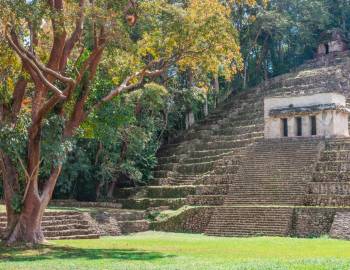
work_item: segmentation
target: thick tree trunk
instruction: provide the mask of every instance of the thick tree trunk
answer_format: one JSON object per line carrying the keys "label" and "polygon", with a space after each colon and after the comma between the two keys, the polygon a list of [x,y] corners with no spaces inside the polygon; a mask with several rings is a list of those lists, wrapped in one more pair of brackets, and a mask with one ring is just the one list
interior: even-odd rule
{"label": "thick tree trunk", "polygon": [[[19,244],[23,243],[28,244],[40,244],[46,242],[41,225],[44,213],[48,205],[52,195],[53,190],[62,167],[59,167],[52,170],[51,175],[46,184],[41,196],[37,192],[35,181],[33,181],[29,184],[25,199],[23,203],[23,207],[19,215],[12,212],[7,212],[8,221],[7,232],[4,238],[5,242],[9,245]],[[6,202],[7,208],[11,208],[11,206],[7,204],[12,202]]]}
{"label": "thick tree trunk", "polygon": [[42,229],[41,224],[44,212],[46,207],[43,207],[41,201],[37,199],[32,198],[27,201],[27,203],[21,213],[21,214],[16,217],[16,225],[9,231],[7,233],[4,240],[9,245],[24,243],[29,244],[40,244],[45,242],[45,238]]}

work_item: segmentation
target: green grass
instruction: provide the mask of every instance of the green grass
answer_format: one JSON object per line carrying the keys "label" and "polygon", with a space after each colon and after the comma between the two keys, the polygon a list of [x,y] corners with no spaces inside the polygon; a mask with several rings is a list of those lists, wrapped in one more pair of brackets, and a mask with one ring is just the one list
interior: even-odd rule
{"label": "green grass", "polygon": [[79,270],[107,270],[111,269],[120,270],[139,270],[150,269],[155,270],[176,269],[193,270],[226,269],[230,270],[239,269],[253,270],[258,269],[268,270],[283,269],[301,269],[305,270],[314,269],[342,269],[346,270],[350,269],[350,242],[324,238],[314,239],[270,238],[266,237],[252,238],[218,238],[199,235],[148,232],[129,236],[117,237],[108,237],[96,240],[55,241],[51,245],[29,250],[0,247],[0,269],[12,270],[16,269],[29,270],[53,270],[57,269],[62,270],[70,269]]}

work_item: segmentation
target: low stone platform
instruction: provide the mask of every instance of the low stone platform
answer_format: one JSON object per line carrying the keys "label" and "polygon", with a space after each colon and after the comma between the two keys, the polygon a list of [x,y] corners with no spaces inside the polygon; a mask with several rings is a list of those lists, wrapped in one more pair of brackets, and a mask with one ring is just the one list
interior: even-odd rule
{"label": "low stone platform", "polygon": [[[155,222],[151,224],[151,229],[159,231],[190,233],[204,233],[211,236],[242,237],[269,236],[294,237],[308,238],[313,237],[319,237],[325,235],[331,235],[332,237],[341,238],[348,232],[347,222],[349,217],[346,213],[350,213],[350,208],[316,207],[294,206],[258,206],[246,205],[244,206],[199,207],[189,208],[166,220],[159,222]],[[222,219],[208,219],[215,213],[222,213]]]}
{"label": "low stone platform", "polygon": [[[96,227],[91,219],[87,213],[78,212],[74,211],[64,211],[60,212],[46,212],[43,218],[42,227],[45,237],[49,240],[72,239],[92,239],[100,237],[100,233],[96,230]],[[3,233],[6,227],[6,213],[0,213],[0,234]]]}

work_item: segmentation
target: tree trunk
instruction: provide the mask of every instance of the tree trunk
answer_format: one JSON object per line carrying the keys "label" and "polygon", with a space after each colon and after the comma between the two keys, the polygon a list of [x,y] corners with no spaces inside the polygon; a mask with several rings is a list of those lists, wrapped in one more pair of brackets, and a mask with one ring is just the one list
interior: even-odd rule
{"label": "tree trunk", "polygon": [[109,185],[108,189],[107,196],[108,199],[112,199],[113,197],[115,188],[117,183],[116,181],[112,181]]}
{"label": "tree trunk", "polygon": [[16,218],[16,224],[11,230],[6,233],[4,240],[8,245],[12,245],[20,243],[33,244],[41,244],[45,242],[45,238],[42,229],[41,224],[45,208],[39,200],[34,198],[29,198],[25,206],[21,213]]}
{"label": "tree trunk", "polygon": [[[16,214],[13,212],[7,212],[8,223],[7,232],[4,237],[5,242],[9,245],[22,244],[20,243],[31,244],[41,244],[46,241],[41,226],[44,213],[52,196],[53,190],[61,170],[61,166],[52,170],[50,177],[46,183],[41,196],[38,193],[36,187],[36,181],[31,181],[28,186],[27,192],[24,199],[23,206],[20,213]],[[7,209],[11,207],[8,202],[6,201]]]}
{"label": "tree trunk", "polygon": [[214,99],[214,110],[217,106],[218,100],[220,89],[219,78],[217,74],[215,74],[214,77],[214,92],[215,90]]}

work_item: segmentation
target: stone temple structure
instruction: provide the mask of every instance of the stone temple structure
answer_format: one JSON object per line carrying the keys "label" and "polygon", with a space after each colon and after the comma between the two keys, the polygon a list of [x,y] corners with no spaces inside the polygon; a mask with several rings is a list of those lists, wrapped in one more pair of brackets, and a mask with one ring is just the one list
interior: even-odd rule
{"label": "stone temple structure", "polygon": [[318,47],[317,54],[318,58],[328,54],[336,52],[343,52],[347,50],[348,48],[347,42],[342,31],[339,29],[335,29],[328,31],[324,32],[321,36],[321,40],[324,41],[320,43]]}
{"label": "stone temple structure", "polygon": [[300,137],[309,137],[314,136],[326,138],[349,137],[349,127],[348,122],[350,110],[346,108],[346,97],[337,93],[322,93],[308,96],[288,97],[272,97],[264,99],[264,111],[265,133],[265,138]]}
{"label": "stone temple structure", "polygon": [[[308,61],[291,73],[276,77],[242,93],[235,94],[204,120],[197,124],[171,144],[163,146],[158,155],[159,163],[154,173],[155,178],[151,186],[137,190],[133,189],[118,190],[115,196],[125,209],[157,210],[172,209],[177,211],[167,219],[149,223],[150,229],[180,232],[193,232],[219,236],[248,236],[263,235],[315,237],[327,234],[337,238],[350,238],[350,144],[349,131],[350,73],[350,52],[339,50]],[[143,220],[133,222],[133,231],[138,230],[138,222],[147,230]]]}
{"label": "stone temple structure", "polygon": [[[216,236],[254,236],[258,235],[316,237],[327,234],[332,237],[350,239],[350,148],[349,127],[350,89],[350,52],[345,50],[345,41],[334,31],[327,44],[321,43],[317,56],[290,73],[276,77],[242,93],[234,94],[204,120],[193,125],[190,129],[171,144],[163,146],[158,155],[158,165],[154,172],[154,180],[149,187],[117,189],[115,193],[116,202],[121,204],[123,209],[116,209],[109,218],[114,220],[110,226],[119,225],[121,234],[151,229],[166,231],[203,233]],[[69,213],[70,215],[53,217],[49,214],[43,224],[48,237],[93,237],[98,236],[88,220],[79,213]],[[78,227],[73,231],[55,231],[60,223],[67,220],[73,224],[80,220]],[[177,210],[167,217],[152,222],[148,217],[167,209]],[[0,232],[5,223],[5,217],[0,215]]]}
{"label": "stone temple structure", "polygon": [[[234,94],[205,119],[195,124],[184,134],[176,139],[173,143],[163,146],[158,153],[158,165],[154,172],[154,180],[149,187],[117,189],[114,194],[116,202],[121,204],[123,209],[116,209],[113,215],[115,223],[119,225],[122,234],[152,229],[165,231],[202,233],[215,236],[253,236],[260,235],[310,237],[316,237],[327,234],[336,238],[350,238],[350,142],[349,131],[350,85],[350,52],[344,51],[345,45],[330,43],[328,50],[314,59],[309,61],[290,73],[273,78],[249,90]],[[149,219],[164,210],[177,210],[159,220]]]}

